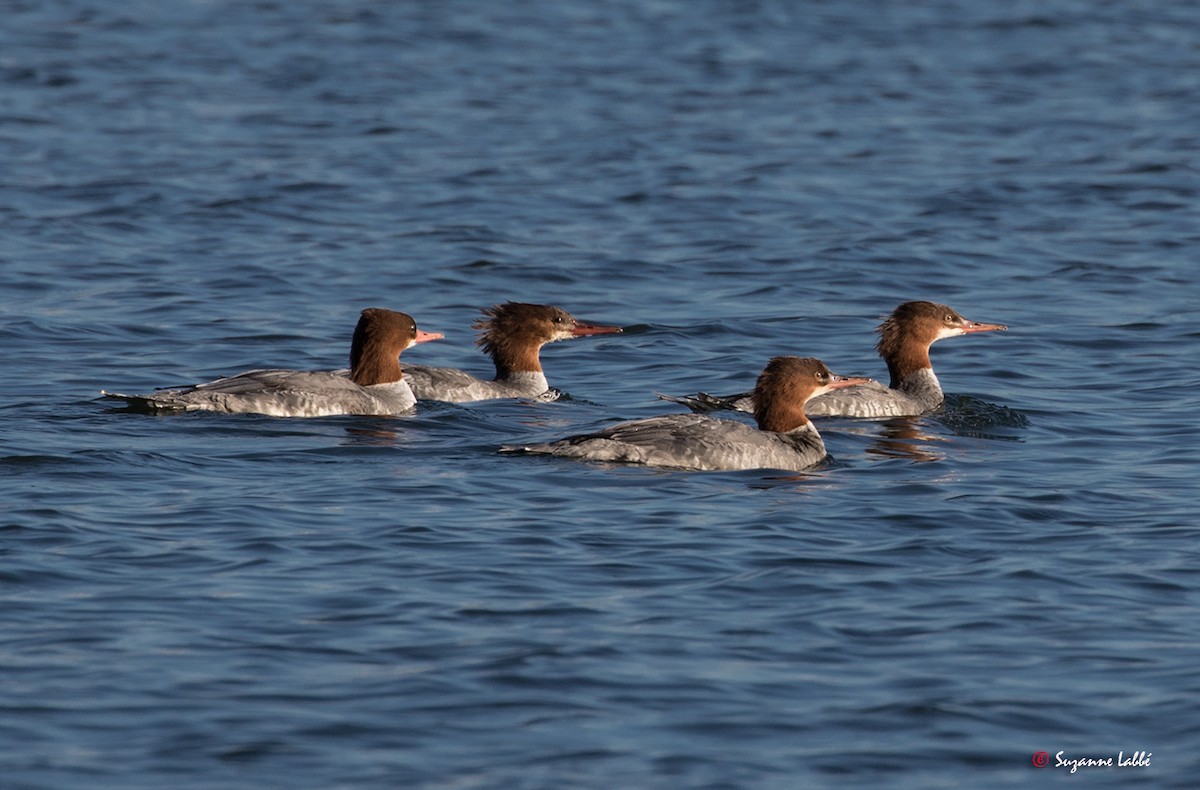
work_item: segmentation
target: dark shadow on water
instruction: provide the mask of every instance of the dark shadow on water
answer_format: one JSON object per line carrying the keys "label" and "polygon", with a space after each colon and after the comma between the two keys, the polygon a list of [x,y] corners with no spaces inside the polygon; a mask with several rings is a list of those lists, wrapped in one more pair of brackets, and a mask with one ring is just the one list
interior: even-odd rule
{"label": "dark shadow on water", "polygon": [[[924,463],[943,460],[948,454],[937,445],[946,445],[955,437],[1022,442],[1021,432],[1031,424],[1028,417],[1019,411],[967,395],[947,395],[942,408],[931,414],[918,417],[901,417],[869,422],[873,430],[863,431],[863,421],[853,421],[852,425],[843,424],[838,427],[849,432],[868,435],[875,434],[865,452],[870,455],[904,459]],[[946,428],[948,433],[937,429]]]}
{"label": "dark shadow on water", "polygon": [[1015,441],[1024,441],[1018,433],[1030,425],[1029,418],[1017,410],[968,395],[947,395],[941,409],[929,416],[949,429],[956,435],[973,438]]}

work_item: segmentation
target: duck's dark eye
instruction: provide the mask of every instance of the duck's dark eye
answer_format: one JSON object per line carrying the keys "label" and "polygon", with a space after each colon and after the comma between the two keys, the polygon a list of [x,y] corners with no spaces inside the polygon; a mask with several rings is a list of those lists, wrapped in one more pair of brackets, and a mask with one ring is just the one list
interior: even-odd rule
{"label": "duck's dark eye", "polygon": [[944,317],[944,322],[947,324],[954,324],[958,322],[958,318],[953,314],[948,313]]}
{"label": "duck's dark eye", "polygon": [[816,373],[817,380],[821,383],[827,383],[829,379],[829,375],[822,371],[820,371]]}
{"label": "duck's dark eye", "polygon": [[552,320],[556,324],[561,324],[564,322],[564,318],[559,315],[555,315]]}

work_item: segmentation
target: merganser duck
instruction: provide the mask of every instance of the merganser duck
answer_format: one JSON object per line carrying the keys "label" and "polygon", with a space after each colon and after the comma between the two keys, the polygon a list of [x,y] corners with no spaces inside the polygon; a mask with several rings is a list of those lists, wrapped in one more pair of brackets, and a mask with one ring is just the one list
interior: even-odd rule
{"label": "merganser duck", "polygon": [[184,388],[160,390],[151,395],[133,396],[101,391],[107,397],[119,399],[140,410],[190,411],[201,410],[235,413],[252,413],[285,417],[312,417],[347,414],[358,415],[389,415],[403,413],[413,408],[416,399],[402,373],[398,358],[401,352],[413,345],[442,338],[442,334],[419,331],[412,316],[381,308],[363,309],[353,334],[349,377],[335,371],[255,370]]}
{"label": "merganser duck", "polygon": [[[912,301],[901,304],[876,330],[880,336],[876,349],[887,365],[891,377],[888,388],[873,379],[857,386],[818,396],[808,403],[806,410],[810,416],[837,416],[872,418],[924,415],[935,410],[943,403],[944,394],[931,366],[929,348],[934,342],[947,337],[1008,329],[1004,324],[972,322],[947,305],[924,301]],[[659,396],[664,399],[680,403],[699,413],[722,409],[753,412],[753,392],[724,396],[714,396],[701,392],[694,396]]]}
{"label": "merganser duck", "polygon": [[494,380],[485,381],[459,369],[422,366],[405,366],[405,373],[417,398],[454,402],[464,402],[504,398],[523,398],[554,399],[560,394],[550,389],[540,361],[539,350],[547,343],[590,335],[620,333],[622,328],[582,322],[561,308],[554,306],[509,302],[481,310],[485,316],[471,325],[481,332],[476,344],[491,358],[496,372]]}
{"label": "merganser duck", "polygon": [[815,395],[864,383],[867,379],[836,376],[818,359],[784,356],[772,358],[758,378],[754,392],[756,429],[743,423],[697,414],[669,415],[621,423],[592,434],[571,437],[548,443],[501,448],[501,452],[542,454],[599,461],[619,462],[698,471],[759,469],[764,468],[798,471],[811,467],[826,456],[825,444],[805,413],[805,402]]}

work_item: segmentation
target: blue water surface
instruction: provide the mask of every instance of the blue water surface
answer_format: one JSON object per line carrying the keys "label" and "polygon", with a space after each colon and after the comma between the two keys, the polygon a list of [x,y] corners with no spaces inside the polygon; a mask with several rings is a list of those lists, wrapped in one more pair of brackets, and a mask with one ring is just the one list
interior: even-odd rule
{"label": "blue water surface", "polygon": [[[515,2],[17,2],[0,13],[0,503],[0,785],[6,788],[537,788],[1024,787],[1076,782],[1092,787],[1194,788],[1200,763],[1200,507],[1196,506],[1200,215],[1200,5],[1174,2],[866,2],[542,0]],[[939,342],[932,357],[949,399],[943,412],[914,420],[819,422],[833,459],[809,473],[690,473],[497,455],[496,448],[679,410],[653,393],[740,392],[773,354],[818,355],[838,373],[887,376],[872,347],[879,318],[905,299],[933,299],[1010,331]],[[509,299],[551,303],[627,332],[550,346],[542,357],[560,402],[422,403],[411,417],[290,419],[218,414],[135,415],[98,398],[101,389],[140,393],[258,367],[341,368],[359,310],[374,305],[404,310],[447,339],[407,351],[410,361],[489,372],[469,327],[481,307]],[[1149,751],[1149,766],[1067,769],[1055,759],[1129,757]]]}

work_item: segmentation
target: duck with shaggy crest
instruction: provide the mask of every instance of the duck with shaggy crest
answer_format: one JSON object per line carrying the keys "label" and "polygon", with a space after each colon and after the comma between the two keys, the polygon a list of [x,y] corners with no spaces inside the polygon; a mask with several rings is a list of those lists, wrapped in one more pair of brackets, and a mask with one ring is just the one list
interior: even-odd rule
{"label": "duck with shaggy crest", "polygon": [[557,306],[507,302],[482,310],[483,316],[471,325],[480,332],[476,343],[492,360],[496,376],[491,380],[483,380],[460,369],[423,366],[406,366],[406,374],[417,398],[454,402],[465,402],[504,398],[526,398],[552,400],[560,394],[550,388],[540,361],[540,350],[545,344],[585,336],[620,333],[621,327],[583,322]]}

